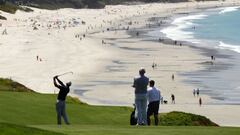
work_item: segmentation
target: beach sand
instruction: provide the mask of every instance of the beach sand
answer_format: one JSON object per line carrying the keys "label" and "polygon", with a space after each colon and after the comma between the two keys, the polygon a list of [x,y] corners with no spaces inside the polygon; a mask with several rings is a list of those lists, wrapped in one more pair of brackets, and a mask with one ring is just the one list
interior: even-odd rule
{"label": "beach sand", "polygon": [[[0,32],[7,30],[7,35],[0,35],[0,76],[4,78],[10,78],[23,84],[30,88],[42,93],[57,93],[57,89],[53,87],[52,78],[55,75],[70,71],[74,72],[74,74],[61,77],[64,81],[72,80],[73,84],[71,95],[79,97],[81,101],[96,105],[108,105],[131,106],[134,101],[134,90],[132,86],[134,76],[138,75],[138,71],[140,67],[145,67],[147,72],[147,76],[156,81],[156,86],[160,89],[163,96],[169,103],[168,105],[161,105],[160,112],[178,111],[182,111],[194,113],[206,116],[218,124],[225,126],[240,126],[240,108],[236,105],[214,105],[210,104],[213,100],[209,96],[200,94],[203,101],[203,106],[198,106],[198,98],[193,96],[192,91],[195,87],[188,84],[184,83],[186,76],[181,76],[180,73],[197,71],[204,68],[200,63],[209,61],[209,57],[205,56],[198,50],[184,45],[182,46],[177,45],[160,43],[157,38],[149,40],[146,34],[147,30],[146,25],[151,24],[148,18],[157,17],[169,17],[175,14],[194,12],[214,7],[239,5],[239,1],[228,0],[225,2],[194,2],[174,4],[151,4],[124,6],[125,5],[112,6],[108,6],[104,9],[62,9],[53,11],[36,9],[31,13],[27,13],[19,11],[14,15],[1,12],[1,15],[8,17],[7,21],[0,20],[2,27],[0,27]],[[170,96],[173,93],[176,97],[176,104],[170,104]],[[151,68],[153,63],[158,64],[155,69]],[[175,77],[173,81],[171,77],[173,73]]]}

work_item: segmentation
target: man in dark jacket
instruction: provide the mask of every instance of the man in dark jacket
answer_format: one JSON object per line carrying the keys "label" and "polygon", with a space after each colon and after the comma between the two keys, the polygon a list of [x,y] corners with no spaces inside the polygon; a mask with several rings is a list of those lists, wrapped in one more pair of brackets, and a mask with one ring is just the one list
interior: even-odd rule
{"label": "man in dark jacket", "polygon": [[139,71],[139,76],[135,77],[134,80],[133,86],[135,89],[135,102],[137,113],[137,121],[138,125],[147,125],[147,109],[146,111],[147,105],[147,87],[149,80],[149,78],[144,75],[146,71],[144,70],[146,69],[142,68]]}
{"label": "man in dark jacket", "polygon": [[66,83],[66,85],[61,81],[58,79],[58,76],[55,76],[53,79],[55,87],[56,87],[60,90],[58,94],[56,106],[57,116],[57,121],[58,125],[61,125],[61,116],[63,116],[65,124],[69,125],[70,123],[68,121],[65,109],[65,101],[66,97],[70,90],[71,82]]}

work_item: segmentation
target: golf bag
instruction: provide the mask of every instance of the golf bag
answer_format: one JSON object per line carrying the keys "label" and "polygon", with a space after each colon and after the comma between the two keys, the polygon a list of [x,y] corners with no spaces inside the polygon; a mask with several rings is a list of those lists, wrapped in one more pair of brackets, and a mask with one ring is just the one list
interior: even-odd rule
{"label": "golf bag", "polygon": [[134,104],[134,109],[130,116],[130,125],[137,125],[137,118],[135,114],[136,110],[136,108]]}

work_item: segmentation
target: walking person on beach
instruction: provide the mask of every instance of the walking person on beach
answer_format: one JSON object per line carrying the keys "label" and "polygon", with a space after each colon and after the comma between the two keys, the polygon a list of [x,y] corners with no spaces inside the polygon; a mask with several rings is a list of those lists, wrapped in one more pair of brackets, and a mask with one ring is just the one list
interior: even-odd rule
{"label": "walking person on beach", "polygon": [[175,77],[173,73],[172,76],[172,81],[174,81]]}
{"label": "walking person on beach", "polygon": [[199,101],[199,105],[201,108],[202,102],[202,100],[200,96]]}
{"label": "walking person on beach", "polygon": [[53,79],[55,87],[56,87],[60,90],[58,94],[56,106],[57,116],[57,124],[60,125],[61,125],[61,117],[65,118],[64,119],[65,124],[69,125],[70,124],[67,117],[65,109],[66,108],[65,101],[66,97],[70,90],[71,82],[66,83],[66,85],[61,81],[58,79],[58,76],[55,76]]}
{"label": "walking person on beach", "polygon": [[172,104],[175,104],[175,98],[174,94],[171,94]]}
{"label": "walking person on beach", "polygon": [[133,86],[135,89],[135,103],[137,111],[137,121],[138,125],[146,125],[147,123],[147,92],[147,87],[149,82],[149,78],[144,75],[146,71],[144,70],[146,69],[142,68],[139,70],[139,74],[140,76],[134,78],[134,82]]}
{"label": "walking person on beach", "polygon": [[148,106],[147,115],[147,121],[149,126],[151,123],[150,117],[153,113],[154,114],[155,124],[157,127],[159,120],[158,121],[158,116],[160,101],[161,97],[160,90],[155,87],[154,84],[155,86],[155,81],[153,80],[152,79],[149,83],[148,94],[147,92],[148,98],[148,102],[149,102]]}
{"label": "walking person on beach", "polygon": [[198,87],[196,91],[197,97],[198,97],[200,93],[200,91]]}
{"label": "walking person on beach", "polygon": [[7,35],[7,30],[6,27],[2,33],[2,35]]}
{"label": "walking person on beach", "polygon": [[197,90],[193,89],[193,94],[195,98],[196,91]]}

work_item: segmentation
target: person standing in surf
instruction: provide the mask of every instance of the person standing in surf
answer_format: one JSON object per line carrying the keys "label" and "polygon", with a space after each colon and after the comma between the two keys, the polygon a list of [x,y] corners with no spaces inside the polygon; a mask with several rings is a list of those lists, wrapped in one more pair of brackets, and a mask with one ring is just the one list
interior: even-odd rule
{"label": "person standing in surf", "polygon": [[61,125],[61,117],[63,117],[65,124],[69,125],[70,124],[67,117],[66,111],[66,107],[65,103],[66,97],[70,90],[71,82],[66,83],[66,85],[61,81],[59,80],[58,76],[56,76],[53,78],[54,84],[54,86],[58,88],[60,90],[58,94],[56,106],[57,116],[57,124],[60,125]]}

